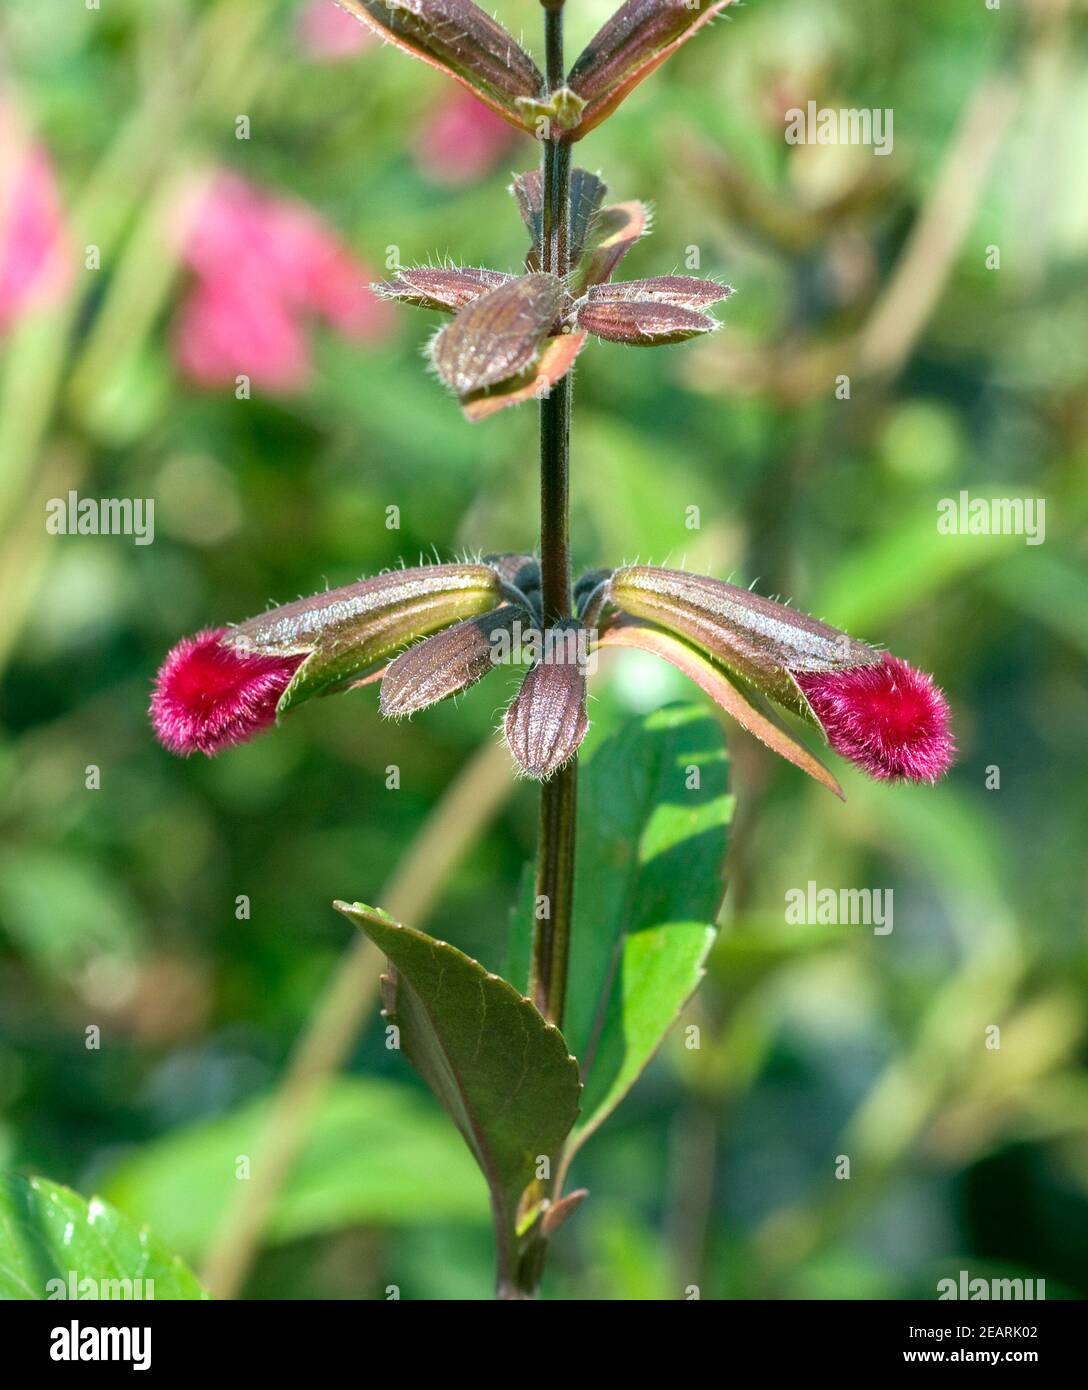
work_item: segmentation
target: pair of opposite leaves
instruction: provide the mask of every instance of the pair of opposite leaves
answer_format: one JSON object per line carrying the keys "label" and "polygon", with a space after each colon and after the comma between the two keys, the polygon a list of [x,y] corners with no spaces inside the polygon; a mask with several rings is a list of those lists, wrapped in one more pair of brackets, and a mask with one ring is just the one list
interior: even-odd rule
{"label": "pair of opposite leaves", "polygon": [[470,0],[336,0],[341,6],[391,43],[454,78],[508,122],[521,129],[567,140],[579,140],[611,113],[624,97],[705,23],[730,4],[732,0],[629,0],[604,24],[571,67],[564,85],[549,93],[545,79],[531,57],[503,26]]}

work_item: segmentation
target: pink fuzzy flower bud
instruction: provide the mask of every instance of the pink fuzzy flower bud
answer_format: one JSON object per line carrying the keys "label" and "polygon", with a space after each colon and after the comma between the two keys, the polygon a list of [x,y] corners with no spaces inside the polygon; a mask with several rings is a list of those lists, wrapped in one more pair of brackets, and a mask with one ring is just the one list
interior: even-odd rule
{"label": "pink fuzzy flower bud", "polygon": [[947,701],[930,676],[888,653],[879,664],[861,665],[838,671],[795,673],[795,678],[824,729],[831,747],[876,779],[934,782],[950,768],[955,750]]}
{"label": "pink fuzzy flower bud", "polygon": [[171,752],[185,756],[197,751],[211,756],[230,746],[246,741],[275,722],[277,704],[305,656],[259,656],[221,644],[227,629],[208,629],[178,643],[169,653],[158,673],[150,707],[150,715],[158,740]]}

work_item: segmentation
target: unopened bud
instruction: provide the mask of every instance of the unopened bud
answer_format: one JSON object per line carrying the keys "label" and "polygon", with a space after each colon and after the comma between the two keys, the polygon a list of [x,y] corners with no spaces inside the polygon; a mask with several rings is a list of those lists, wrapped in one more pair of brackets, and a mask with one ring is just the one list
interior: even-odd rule
{"label": "unopened bud", "polygon": [[577,623],[558,624],[545,634],[545,655],[528,672],[516,697],[507,711],[504,723],[506,740],[517,763],[528,776],[540,779],[550,776],[576,753],[588,729],[586,709],[586,680],[575,642],[564,639],[578,635]]}

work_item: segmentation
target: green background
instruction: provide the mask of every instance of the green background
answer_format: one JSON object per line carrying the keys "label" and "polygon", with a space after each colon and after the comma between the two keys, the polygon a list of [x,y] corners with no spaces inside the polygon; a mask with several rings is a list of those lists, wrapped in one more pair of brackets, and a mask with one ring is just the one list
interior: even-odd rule
{"label": "green background", "polygon": [[[1069,4],[759,0],[704,30],[577,149],[620,199],[652,199],[655,231],[623,263],[622,278],[693,269],[737,287],[713,339],[649,353],[591,342],[578,365],[573,443],[574,552],[581,568],[638,559],[741,577],[936,673],[953,705],[961,761],[939,789],[878,787],[837,762],[846,806],[729,730],[737,808],[722,934],[688,1022],[700,1026],[698,1051],[674,1036],[629,1099],[579,1156],[573,1178],[593,1193],[556,1242],[545,1291],[570,1298],[744,1297],[931,1298],[945,1275],[1044,1277],[1048,1296],[1088,1293],[1088,1142],[1084,914],[1088,584],[1085,578],[1088,96],[1083,15]],[[0,341],[0,524],[3,528],[0,922],[0,1165],[110,1195],[200,1264],[224,1163],[181,1196],[151,1142],[172,1134],[191,1146],[271,1089],[351,935],[332,898],[373,900],[438,796],[499,721],[509,676],[408,723],[381,724],[373,688],[303,709],[274,734],[211,762],[173,760],[154,743],[144,714],[156,665],[179,636],[400,561],[535,545],[535,420],[531,406],[470,427],[420,360],[432,317],[405,307],[382,343],[355,347],[318,328],[313,383],[282,400],[193,390],[174,369],[168,335],[186,279],[164,233],[174,189],[216,163],[312,204],[370,266],[442,256],[512,270],[525,239],[505,183],[535,157],[525,137],[479,182],[436,187],[412,158],[420,127],[447,92],[441,76],[379,44],[335,66],[307,60],[296,39],[296,6],[237,0],[105,0],[101,10],[14,0],[0,18],[7,95],[50,149],[78,240],[102,246],[102,269],[78,272],[66,310],[33,318]],[[335,1095],[321,1150],[279,1217],[244,1291],[258,1297],[488,1297],[492,1264],[483,1188],[442,1130],[434,1104],[384,1044],[375,1009]],[[427,929],[500,969],[508,915],[535,838],[533,789],[522,783],[452,876]],[[155,497],[156,541],[47,535],[43,502],[72,488],[89,497]],[[894,152],[785,144],[782,111],[807,102],[894,110]],[[807,884],[894,889],[894,933],[785,924],[784,893]],[[959,494],[1046,498],[1046,540],[937,534],[937,503]],[[612,657],[593,687],[596,728],[689,693],[670,669],[628,653]],[[608,14],[609,3],[568,0],[571,58]],[[504,0],[499,17],[539,53],[539,6]],[[152,1155],[125,1196],[118,1169]]]}

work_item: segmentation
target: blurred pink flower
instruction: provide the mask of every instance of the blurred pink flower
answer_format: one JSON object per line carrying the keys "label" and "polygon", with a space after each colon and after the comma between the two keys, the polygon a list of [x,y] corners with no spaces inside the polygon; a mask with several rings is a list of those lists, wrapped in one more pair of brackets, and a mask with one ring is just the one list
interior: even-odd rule
{"label": "blurred pink flower", "polygon": [[51,163],[44,149],[22,137],[6,109],[0,103],[0,331],[6,330],[17,317],[36,305],[53,304],[65,294],[71,283],[72,273],[59,193]]}
{"label": "blurred pink flower", "polygon": [[365,25],[330,0],[307,0],[296,19],[296,33],[299,44],[305,56],[316,61],[334,62],[354,56],[373,42],[377,36]]}
{"label": "blurred pink flower", "polygon": [[468,92],[458,90],[447,95],[428,117],[419,132],[414,145],[414,161],[418,169],[432,182],[450,186],[476,182],[503,160],[518,134],[510,125]]}
{"label": "blurred pink flower", "polygon": [[205,387],[223,385],[244,374],[269,392],[287,392],[304,385],[311,367],[308,320],[318,316],[350,340],[382,339],[391,327],[390,309],[369,290],[370,272],[311,209],[300,203],[271,196],[232,174],[219,174],[192,208],[182,256],[196,277],[175,323],[176,358],[186,375]]}

